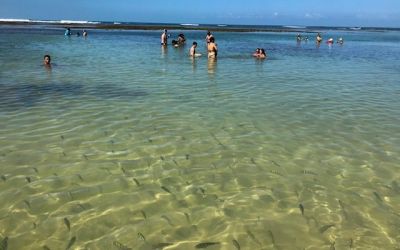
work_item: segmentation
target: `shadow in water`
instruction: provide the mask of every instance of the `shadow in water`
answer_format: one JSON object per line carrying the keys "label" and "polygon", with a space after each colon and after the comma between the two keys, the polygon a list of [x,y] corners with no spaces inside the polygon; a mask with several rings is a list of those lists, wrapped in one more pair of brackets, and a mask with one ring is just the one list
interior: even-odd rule
{"label": "shadow in water", "polygon": [[54,99],[67,98],[80,99],[84,96],[91,96],[95,98],[106,99],[113,99],[130,100],[136,97],[148,96],[147,92],[139,90],[134,90],[113,85],[114,84],[105,84],[93,86],[89,86],[81,84],[50,83],[38,84],[27,84],[29,83],[14,85],[0,83],[0,111],[9,111],[23,108],[32,107],[48,100]]}

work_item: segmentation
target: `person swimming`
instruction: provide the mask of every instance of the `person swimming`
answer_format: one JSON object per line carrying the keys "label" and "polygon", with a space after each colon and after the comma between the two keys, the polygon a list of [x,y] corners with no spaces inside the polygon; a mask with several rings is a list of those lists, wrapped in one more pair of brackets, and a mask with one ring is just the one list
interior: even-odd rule
{"label": "person swimming", "polygon": [[260,48],[257,48],[253,54],[253,57],[258,57],[260,53]]}
{"label": "person swimming", "polygon": [[44,55],[43,61],[43,65],[48,68],[51,68],[51,59],[50,55],[46,54],[47,55]]}
{"label": "person swimming", "polygon": [[87,37],[88,34],[86,30],[83,30],[83,35],[82,33],[83,37]]}
{"label": "person swimming", "polygon": [[338,44],[343,45],[344,41],[342,37],[340,37],[337,42]]}
{"label": "person swimming", "polygon": [[207,46],[208,54],[208,58],[217,58],[218,50],[217,45],[215,43],[215,39],[216,38],[212,37],[211,36],[210,41]]}

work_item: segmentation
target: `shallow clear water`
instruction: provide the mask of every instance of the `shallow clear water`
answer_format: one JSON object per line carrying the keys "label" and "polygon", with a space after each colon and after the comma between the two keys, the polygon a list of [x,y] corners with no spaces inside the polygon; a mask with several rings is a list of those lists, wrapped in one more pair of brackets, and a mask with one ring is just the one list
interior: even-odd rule
{"label": "shallow clear water", "polygon": [[[324,32],[324,38],[343,36],[346,44],[316,47],[311,33],[309,43],[296,44],[294,33],[215,33],[220,51],[218,61],[208,61],[205,55],[204,31],[185,31],[189,45],[194,39],[199,42],[198,52],[204,55],[193,61],[187,55],[189,47],[161,49],[159,45],[160,31],[90,31],[87,40],[80,37],[65,38],[62,30],[1,29],[0,35],[0,241],[11,249],[65,249],[162,249],[239,249],[298,249],[395,249],[400,247],[400,136],[400,32]],[[251,55],[256,47],[266,48],[270,60],[261,61],[253,59]],[[41,66],[43,54],[51,54],[54,65],[50,71]]]}

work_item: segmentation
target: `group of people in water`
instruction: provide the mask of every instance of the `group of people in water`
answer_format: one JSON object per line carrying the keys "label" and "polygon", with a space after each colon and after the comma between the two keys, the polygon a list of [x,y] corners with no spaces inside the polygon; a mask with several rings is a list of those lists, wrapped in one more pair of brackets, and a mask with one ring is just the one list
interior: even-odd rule
{"label": "group of people in water", "polygon": [[[306,36],[303,38],[299,32],[296,37],[297,42],[300,43],[302,41],[308,41],[308,36]],[[323,39],[320,33],[317,33],[316,40],[317,45],[320,45],[322,43]],[[341,37],[337,39],[337,44],[343,45],[344,41],[342,37]],[[326,43],[329,45],[330,45],[334,44],[334,40],[333,38],[329,38]]]}
{"label": "group of people in water", "polygon": [[[43,66],[47,68],[47,69],[51,69],[52,64],[51,63],[51,56],[47,54],[43,56]],[[71,28],[66,28],[65,31],[64,35],[68,37],[72,36],[72,33]],[[83,29],[82,36],[86,38],[88,35],[88,33],[85,29],[84,31]],[[77,37],[81,36],[80,32],[77,32],[76,35]]]}
{"label": "group of people in water", "polygon": [[[218,47],[216,43],[215,44],[215,39],[212,33],[208,31],[205,39],[207,46],[207,54],[209,59],[216,59],[218,55]],[[177,40],[172,40],[172,44],[175,48],[183,45],[187,42],[184,34],[180,33],[178,36]],[[266,59],[267,55],[264,48],[257,48],[253,54],[253,57],[260,59]],[[203,54],[197,53],[197,48],[198,44],[195,40],[189,50],[189,56],[195,58],[193,57],[198,57]],[[168,39],[170,36],[165,28],[161,36],[161,46],[168,46]],[[45,55],[43,63],[47,68],[51,67],[51,59],[50,55]],[[296,37],[297,42],[299,43],[302,41],[308,41],[308,36],[302,37],[299,32]],[[319,32],[316,37],[316,41],[317,45],[321,44],[323,40],[321,35]],[[67,36],[72,36],[71,28],[66,28],[64,35]],[[329,38],[326,43],[330,45],[334,43],[334,38]],[[337,41],[338,44],[343,45],[344,41],[341,36]],[[83,30],[82,36],[86,38],[88,34],[86,30]],[[80,32],[76,32],[76,36],[80,36]]]}
{"label": "group of people in water", "polygon": [[253,57],[263,59],[267,58],[267,56],[265,50],[262,48],[257,48],[255,51],[255,53],[253,53]]}
{"label": "group of people in water", "polygon": [[[215,39],[213,35],[209,30],[206,35],[205,39],[207,46],[207,55],[209,59],[216,59],[218,55],[218,47],[215,41]],[[172,44],[173,46],[178,47],[185,44],[186,40],[183,34],[179,34],[177,40],[172,40]],[[189,50],[189,56],[194,57],[198,57],[202,55],[196,51],[198,44],[195,40],[192,44],[191,48]],[[168,44],[168,38],[170,37],[167,30],[165,28],[163,32],[161,35],[161,45],[163,46],[167,46]],[[267,56],[264,49],[261,49],[257,48],[256,52],[252,55],[257,58],[263,59],[267,58]]]}
{"label": "group of people in water", "polygon": [[[72,36],[72,32],[70,28],[66,28],[64,35],[69,37]],[[83,30],[82,35],[83,37],[87,37],[88,34],[86,30]],[[77,37],[81,36],[80,32],[77,32],[76,35]]]}

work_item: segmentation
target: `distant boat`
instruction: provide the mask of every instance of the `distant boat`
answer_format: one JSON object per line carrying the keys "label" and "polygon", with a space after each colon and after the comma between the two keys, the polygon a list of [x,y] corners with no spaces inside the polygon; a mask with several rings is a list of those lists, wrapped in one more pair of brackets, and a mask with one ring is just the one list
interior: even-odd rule
{"label": "distant boat", "polygon": [[363,28],[359,27],[351,27],[350,30],[361,30]]}

